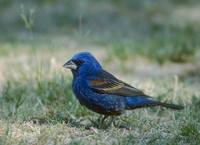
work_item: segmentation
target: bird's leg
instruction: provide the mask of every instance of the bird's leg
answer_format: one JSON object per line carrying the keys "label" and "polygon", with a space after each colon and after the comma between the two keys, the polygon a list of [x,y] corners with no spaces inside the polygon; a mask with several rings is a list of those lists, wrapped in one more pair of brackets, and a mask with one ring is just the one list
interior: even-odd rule
{"label": "bird's leg", "polygon": [[103,124],[105,120],[108,116],[104,115],[106,116],[101,116],[103,115],[99,116],[97,120],[95,121],[90,118],[88,118],[91,123],[96,127],[98,128],[102,128],[103,126]]}
{"label": "bird's leg", "polygon": [[119,120],[119,118],[117,116],[116,118],[113,122],[114,127],[118,127],[118,125],[119,127],[118,122],[115,122]]}
{"label": "bird's leg", "polygon": [[105,116],[101,119],[100,117],[99,122],[99,126],[97,127],[102,128],[104,126],[104,122],[106,119],[106,118],[110,117],[107,115],[103,115]]}
{"label": "bird's leg", "polygon": [[108,119],[108,115],[106,115],[102,118],[101,122],[103,123],[104,122],[107,117]]}
{"label": "bird's leg", "polygon": [[112,123],[115,124],[115,121],[116,117],[114,116],[112,116],[108,124],[107,125],[107,126],[111,126]]}
{"label": "bird's leg", "polygon": [[[98,126],[98,123],[91,118],[90,117],[88,118],[89,120],[95,127]],[[99,118],[98,119],[99,121]]]}

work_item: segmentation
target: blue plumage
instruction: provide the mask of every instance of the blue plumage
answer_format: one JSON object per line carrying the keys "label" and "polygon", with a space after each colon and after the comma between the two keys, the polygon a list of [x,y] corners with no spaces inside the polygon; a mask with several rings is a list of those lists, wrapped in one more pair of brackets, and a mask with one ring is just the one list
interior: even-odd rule
{"label": "blue plumage", "polygon": [[173,109],[182,109],[183,107],[178,105],[163,103],[155,101],[150,97],[139,90],[125,83],[103,69],[99,63],[90,53],[86,52],[81,52],[72,57],[72,59],[65,63],[63,67],[71,69],[73,76],[73,81],[72,85],[73,91],[78,100],[79,100],[80,104],[85,106],[89,109],[101,114],[108,115],[118,115],[122,114],[125,110],[129,110],[137,108],[155,106],[161,106]]}

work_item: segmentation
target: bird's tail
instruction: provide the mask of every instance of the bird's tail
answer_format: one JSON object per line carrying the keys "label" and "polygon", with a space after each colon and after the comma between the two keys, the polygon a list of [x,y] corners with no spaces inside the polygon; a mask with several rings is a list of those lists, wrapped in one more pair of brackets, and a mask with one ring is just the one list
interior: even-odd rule
{"label": "bird's tail", "polygon": [[180,105],[171,104],[167,103],[160,102],[156,102],[157,105],[159,106],[168,108],[176,110],[180,110],[184,109],[184,107]]}
{"label": "bird's tail", "polygon": [[131,97],[127,98],[127,104],[126,109],[130,110],[138,108],[148,107],[152,107],[157,106],[164,107],[176,110],[180,110],[184,108],[183,106],[179,105],[172,104],[161,102],[156,101],[144,96],[141,96],[137,97]]}

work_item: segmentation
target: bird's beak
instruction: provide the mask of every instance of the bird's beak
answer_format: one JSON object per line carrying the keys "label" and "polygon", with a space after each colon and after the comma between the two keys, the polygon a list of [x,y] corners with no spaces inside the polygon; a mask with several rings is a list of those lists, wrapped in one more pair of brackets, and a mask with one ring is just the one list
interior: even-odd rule
{"label": "bird's beak", "polygon": [[63,65],[64,68],[73,69],[71,70],[76,70],[77,69],[77,65],[72,61],[71,60],[67,62]]}

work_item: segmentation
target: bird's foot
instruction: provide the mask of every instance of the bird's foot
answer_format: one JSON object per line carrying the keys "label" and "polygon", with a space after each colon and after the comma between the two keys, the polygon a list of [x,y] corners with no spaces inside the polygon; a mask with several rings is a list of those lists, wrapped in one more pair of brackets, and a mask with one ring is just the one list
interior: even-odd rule
{"label": "bird's foot", "polygon": [[127,121],[123,120],[120,119],[115,117],[111,117],[108,119],[109,116],[100,116],[96,121],[90,118],[88,118],[92,124],[93,125],[87,126],[87,128],[94,127],[100,129],[108,129],[108,128],[113,126],[117,128],[122,129],[131,130],[131,126],[129,126]]}
{"label": "bird's foot", "polygon": [[132,129],[131,126],[130,126],[126,124],[119,124],[117,125],[113,125],[117,128],[122,129],[131,130]]}
{"label": "bird's foot", "polygon": [[98,125],[97,124],[97,128],[102,129],[107,129],[108,127],[107,123],[106,125],[106,119],[109,117],[105,115],[106,116],[101,117],[101,115],[97,121]]}
{"label": "bird's foot", "polygon": [[108,120],[106,119],[110,116],[100,116],[96,121],[92,120],[94,119],[88,118],[93,125],[93,127],[100,129],[105,129],[109,128],[112,124],[113,120],[113,118],[112,118]]}
{"label": "bird's foot", "polygon": [[120,120],[117,122],[116,123],[116,119],[113,123],[114,127],[121,129],[131,130],[131,127],[128,122],[124,120]]}

